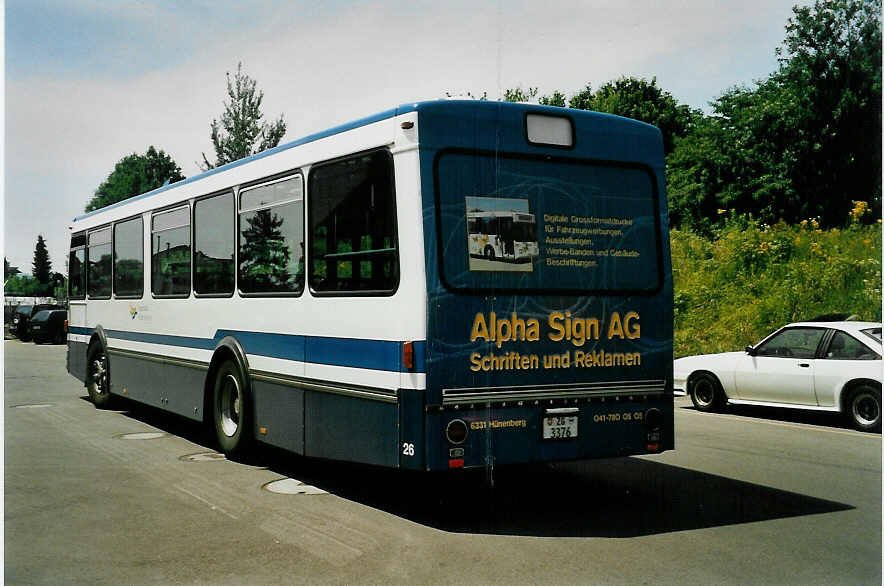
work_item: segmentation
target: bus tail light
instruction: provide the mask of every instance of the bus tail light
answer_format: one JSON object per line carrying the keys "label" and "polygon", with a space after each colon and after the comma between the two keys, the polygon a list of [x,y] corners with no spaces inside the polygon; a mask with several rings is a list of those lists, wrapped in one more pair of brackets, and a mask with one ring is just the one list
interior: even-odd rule
{"label": "bus tail light", "polygon": [[414,346],[413,342],[408,341],[403,344],[403,348],[402,363],[404,368],[408,370],[413,370],[415,365],[414,364]]}
{"label": "bus tail light", "polygon": [[644,421],[647,432],[647,452],[658,452],[660,448],[660,444],[662,437],[663,414],[658,408],[652,408],[647,410],[644,416]]}

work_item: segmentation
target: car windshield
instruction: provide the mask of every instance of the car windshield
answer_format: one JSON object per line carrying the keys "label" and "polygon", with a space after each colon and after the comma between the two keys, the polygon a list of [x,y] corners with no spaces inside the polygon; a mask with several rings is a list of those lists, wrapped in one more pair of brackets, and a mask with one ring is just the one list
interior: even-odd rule
{"label": "car windshield", "polygon": [[875,327],[877,328],[872,328],[860,330],[865,334],[880,343],[882,342],[882,327]]}
{"label": "car windshield", "polygon": [[32,321],[47,321],[50,314],[50,310],[42,310],[37,313],[33,316]]}
{"label": "car windshield", "polygon": [[22,305],[24,306],[19,306],[16,311],[17,313],[24,314],[29,314],[34,306],[28,305]]}

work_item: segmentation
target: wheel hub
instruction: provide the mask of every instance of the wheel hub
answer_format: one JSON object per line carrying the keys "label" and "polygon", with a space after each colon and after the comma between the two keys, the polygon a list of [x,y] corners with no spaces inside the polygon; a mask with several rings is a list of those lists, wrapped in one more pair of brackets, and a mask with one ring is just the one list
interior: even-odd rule
{"label": "wheel hub", "polygon": [[713,395],[712,389],[710,384],[704,381],[700,381],[702,382],[697,383],[694,390],[695,395],[698,401],[705,405],[710,403],[712,401]]}
{"label": "wheel hub", "polygon": [[239,428],[241,409],[241,396],[238,381],[234,375],[228,374],[224,380],[220,400],[220,409],[221,427],[224,434],[228,437],[233,437]]}
{"label": "wheel hub", "polygon": [[99,396],[104,393],[106,389],[106,376],[107,372],[105,366],[103,357],[98,357],[93,361],[92,378],[95,391]]}
{"label": "wheel hub", "polygon": [[853,409],[855,418],[864,425],[872,426],[880,419],[880,407],[874,397],[867,394],[863,394],[855,400]]}

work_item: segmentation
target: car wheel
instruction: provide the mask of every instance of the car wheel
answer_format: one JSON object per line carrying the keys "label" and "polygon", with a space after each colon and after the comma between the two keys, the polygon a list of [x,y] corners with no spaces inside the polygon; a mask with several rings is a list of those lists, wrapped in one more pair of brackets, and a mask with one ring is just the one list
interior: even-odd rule
{"label": "car wheel", "polygon": [[689,393],[695,408],[700,411],[707,412],[718,411],[724,406],[725,400],[725,395],[718,380],[714,375],[707,373],[699,373],[690,378]]}
{"label": "car wheel", "polygon": [[855,428],[861,431],[873,431],[881,429],[881,391],[865,384],[854,389],[850,396],[847,414],[851,422]]}
{"label": "car wheel", "polygon": [[87,364],[87,390],[92,401],[97,408],[109,408],[111,401],[109,364],[106,352],[100,343],[96,343],[90,349],[88,353]]}
{"label": "car wheel", "polygon": [[225,361],[218,370],[215,379],[212,406],[214,424],[217,440],[223,453],[231,459],[243,459],[248,451],[252,439],[251,406],[243,377],[237,364],[232,361]]}

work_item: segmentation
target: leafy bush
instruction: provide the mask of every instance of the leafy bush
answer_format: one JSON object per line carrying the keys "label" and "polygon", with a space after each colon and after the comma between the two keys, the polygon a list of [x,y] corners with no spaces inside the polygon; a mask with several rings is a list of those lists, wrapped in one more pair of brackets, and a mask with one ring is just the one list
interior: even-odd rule
{"label": "leafy bush", "polygon": [[7,296],[39,296],[50,295],[53,290],[53,284],[42,284],[33,276],[17,274],[6,280],[3,293]]}
{"label": "leafy bush", "polygon": [[778,224],[769,226],[747,217],[731,218],[709,239],[690,231],[672,230],[671,238],[674,287],[675,357],[741,349],[786,323],[808,319],[827,313],[849,313],[865,320],[880,321],[882,316],[882,236],[880,224],[868,226],[855,221],[846,229],[821,230],[815,220],[806,220],[797,225]]}

